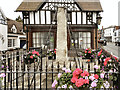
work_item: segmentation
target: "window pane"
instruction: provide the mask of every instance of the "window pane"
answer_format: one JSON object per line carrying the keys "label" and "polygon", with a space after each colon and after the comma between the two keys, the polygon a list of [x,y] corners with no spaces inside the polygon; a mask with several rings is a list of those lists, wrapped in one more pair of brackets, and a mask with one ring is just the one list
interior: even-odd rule
{"label": "window pane", "polygon": [[8,47],[12,47],[12,39],[8,39]]}

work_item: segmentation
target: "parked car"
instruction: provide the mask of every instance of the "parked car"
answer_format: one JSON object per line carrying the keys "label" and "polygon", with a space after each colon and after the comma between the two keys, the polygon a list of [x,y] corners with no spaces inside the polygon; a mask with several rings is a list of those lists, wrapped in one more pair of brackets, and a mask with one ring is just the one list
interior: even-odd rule
{"label": "parked car", "polygon": [[107,44],[107,40],[105,38],[101,38],[103,39],[98,40],[98,43],[100,43],[106,46]]}
{"label": "parked car", "polygon": [[116,40],[115,42],[115,46],[118,46],[116,45],[120,46],[120,40]]}

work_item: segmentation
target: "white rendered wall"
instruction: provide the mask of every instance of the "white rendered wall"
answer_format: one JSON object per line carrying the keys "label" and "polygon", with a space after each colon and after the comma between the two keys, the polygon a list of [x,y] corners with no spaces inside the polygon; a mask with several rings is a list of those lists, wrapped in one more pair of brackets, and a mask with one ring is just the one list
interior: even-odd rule
{"label": "white rendered wall", "polygon": [[8,45],[7,36],[7,25],[4,25],[0,24],[0,34],[3,35],[4,39],[4,44],[1,39],[0,37],[0,51],[7,50],[7,43]]}
{"label": "white rendered wall", "polygon": [[83,24],[86,24],[86,12],[83,12]]}

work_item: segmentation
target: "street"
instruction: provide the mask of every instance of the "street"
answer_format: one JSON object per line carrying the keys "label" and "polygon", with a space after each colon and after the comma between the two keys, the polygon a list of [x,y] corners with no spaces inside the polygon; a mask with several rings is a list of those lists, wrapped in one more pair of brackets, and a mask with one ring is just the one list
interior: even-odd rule
{"label": "street", "polygon": [[103,46],[104,49],[110,53],[111,53],[116,56],[119,57],[120,57],[120,46],[115,46],[115,43],[113,43],[109,42],[109,44],[108,42],[106,46]]}

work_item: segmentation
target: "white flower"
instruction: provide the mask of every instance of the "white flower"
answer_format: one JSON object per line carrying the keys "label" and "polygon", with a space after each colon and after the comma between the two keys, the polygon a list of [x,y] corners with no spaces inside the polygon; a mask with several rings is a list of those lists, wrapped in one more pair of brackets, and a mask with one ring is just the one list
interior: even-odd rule
{"label": "white flower", "polygon": [[113,73],[113,70],[109,70],[109,73]]}
{"label": "white flower", "polygon": [[57,89],[58,90],[62,87],[58,86]]}
{"label": "white flower", "polygon": [[64,67],[61,69],[64,71],[67,69]]}
{"label": "white flower", "polygon": [[107,81],[104,83],[103,84],[105,88],[109,88],[110,86],[109,82]]}
{"label": "white flower", "polygon": [[74,86],[69,86],[69,90],[74,90],[73,87]]}
{"label": "white flower", "polygon": [[101,73],[100,76],[102,78],[104,78],[104,73]]}
{"label": "white flower", "polygon": [[67,84],[63,85],[62,84],[62,88],[67,88]]}
{"label": "white flower", "polygon": [[100,88],[104,88],[102,85]]}
{"label": "white flower", "polygon": [[97,83],[98,81],[96,78],[93,82]]}

